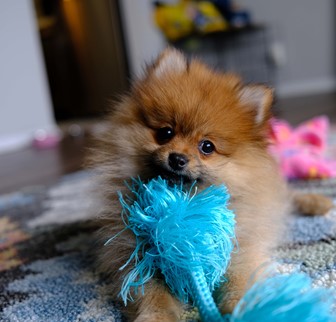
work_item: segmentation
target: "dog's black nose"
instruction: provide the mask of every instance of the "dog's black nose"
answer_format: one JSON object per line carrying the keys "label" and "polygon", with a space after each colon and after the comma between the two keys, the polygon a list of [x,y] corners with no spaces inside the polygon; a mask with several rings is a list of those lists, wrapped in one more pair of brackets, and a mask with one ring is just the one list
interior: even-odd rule
{"label": "dog's black nose", "polygon": [[168,158],[168,162],[170,167],[174,170],[176,171],[180,171],[184,169],[187,165],[189,161],[187,157],[185,155],[176,153],[171,153]]}

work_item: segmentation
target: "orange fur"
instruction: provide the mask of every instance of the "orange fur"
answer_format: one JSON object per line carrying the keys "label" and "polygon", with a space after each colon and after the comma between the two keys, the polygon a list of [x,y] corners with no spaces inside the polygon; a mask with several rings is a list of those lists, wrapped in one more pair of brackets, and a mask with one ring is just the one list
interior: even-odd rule
{"label": "orange fur", "polygon": [[299,193],[295,192],[297,193],[293,193],[293,198],[294,204],[298,211],[303,214],[306,215],[323,215],[333,208],[333,202],[330,198],[320,195],[309,193],[303,194]]}
{"label": "orange fur", "polygon": [[[270,249],[276,244],[284,214],[288,211],[288,196],[286,188],[271,157],[267,153],[267,143],[266,136],[272,101],[272,91],[262,86],[244,86],[238,76],[216,73],[195,59],[188,63],[180,53],[168,48],[148,70],[145,76],[136,82],[130,92],[116,107],[110,117],[110,127],[98,140],[97,148],[92,153],[93,164],[100,171],[98,187],[103,198],[101,211],[102,229],[99,233],[102,243],[120,231],[124,225],[120,216],[120,207],[116,199],[116,191],[123,190],[123,181],[131,177],[140,175],[144,180],[161,174],[156,165],[160,166],[165,175],[175,180],[181,175],[192,180],[197,180],[200,188],[215,184],[226,183],[232,196],[231,207],[235,210],[237,221],[237,235],[240,249],[238,254],[233,254],[232,262],[228,271],[229,282],[223,291],[225,295],[219,305],[223,312],[229,312],[245,291],[251,274],[265,262],[270,261]],[[128,306],[128,315],[137,321],[177,321],[183,307],[170,294],[160,281],[154,279],[145,289],[145,296],[139,295],[134,303]],[[103,272],[110,274],[114,288],[114,296],[119,292],[122,279],[126,272],[118,269],[126,262],[134,248],[135,240],[131,233],[123,233],[105,248],[99,248],[99,263]],[[188,163],[182,170],[172,171],[167,160],[172,153],[184,155]],[[159,128],[169,127],[174,130],[174,136],[164,143],[158,141],[157,135]],[[212,141],[216,150],[207,155],[201,152],[199,146],[202,140]]]}

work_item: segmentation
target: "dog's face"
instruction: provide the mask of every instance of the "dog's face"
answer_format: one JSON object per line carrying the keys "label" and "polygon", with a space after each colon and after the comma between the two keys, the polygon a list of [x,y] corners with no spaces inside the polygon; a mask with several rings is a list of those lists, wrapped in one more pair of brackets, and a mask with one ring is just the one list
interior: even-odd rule
{"label": "dog's face", "polygon": [[117,108],[112,117],[113,128],[111,136],[105,139],[106,142],[113,142],[112,147],[116,164],[120,163],[118,174],[126,177],[139,175],[148,178],[160,175],[172,181],[177,181],[181,179],[187,183],[196,180],[209,184],[216,182],[215,177],[222,176],[223,168],[242,152],[252,146],[254,150],[265,149],[266,143],[265,134],[267,127],[272,99],[272,91],[262,86],[243,86],[238,76],[216,73],[197,61],[187,62],[182,54],[172,49],[165,50],[155,63],[147,69],[145,77],[134,84],[132,91]]}

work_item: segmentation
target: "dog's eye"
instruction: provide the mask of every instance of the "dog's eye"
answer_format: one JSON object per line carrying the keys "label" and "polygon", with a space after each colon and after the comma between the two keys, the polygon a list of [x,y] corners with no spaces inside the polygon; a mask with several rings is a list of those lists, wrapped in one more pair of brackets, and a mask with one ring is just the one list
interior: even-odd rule
{"label": "dog's eye", "polygon": [[213,143],[211,141],[205,140],[203,141],[201,141],[199,145],[199,149],[202,154],[208,155],[215,151],[215,147]]}
{"label": "dog's eye", "polygon": [[163,144],[168,142],[169,141],[173,138],[175,134],[173,129],[170,127],[165,127],[158,129],[156,133],[156,138],[159,144]]}

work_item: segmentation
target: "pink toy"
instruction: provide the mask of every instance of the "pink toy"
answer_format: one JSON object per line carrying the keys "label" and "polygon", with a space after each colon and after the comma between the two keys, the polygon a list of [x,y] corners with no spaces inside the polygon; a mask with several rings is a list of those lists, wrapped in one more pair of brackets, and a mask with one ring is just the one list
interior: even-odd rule
{"label": "pink toy", "polygon": [[297,128],[292,128],[286,121],[275,119],[271,120],[271,136],[270,134],[271,144],[269,150],[279,163],[281,171],[286,178],[291,179],[311,179],[336,177],[336,160],[329,160],[326,158],[327,138],[329,127],[329,122],[328,118],[324,116],[320,116],[301,124]]}
{"label": "pink toy", "polygon": [[35,148],[40,149],[47,149],[56,147],[59,143],[61,139],[61,137],[60,133],[56,132],[57,131],[49,132],[43,129],[38,129],[34,134],[34,136],[32,144]]}

